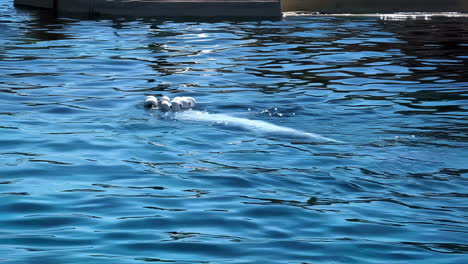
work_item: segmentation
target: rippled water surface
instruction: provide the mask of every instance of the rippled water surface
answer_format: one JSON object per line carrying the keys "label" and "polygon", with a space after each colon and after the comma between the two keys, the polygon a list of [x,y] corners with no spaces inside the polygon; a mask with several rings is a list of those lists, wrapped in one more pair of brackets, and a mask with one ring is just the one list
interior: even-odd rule
{"label": "rippled water surface", "polygon": [[[54,18],[43,12],[13,8],[11,1],[1,1],[0,10],[0,263],[7,263],[223,263],[466,263],[468,250],[467,208],[468,144],[468,18],[440,18],[397,21],[381,20],[377,17],[289,17],[276,21],[165,21],[146,19],[96,19]],[[311,142],[282,136],[266,135],[216,122],[193,122],[174,119],[155,110],[145,110],[142,103],[146,95],[193,96],[198,100],[197,110],[266,122],[328,137],[341,142]]]}

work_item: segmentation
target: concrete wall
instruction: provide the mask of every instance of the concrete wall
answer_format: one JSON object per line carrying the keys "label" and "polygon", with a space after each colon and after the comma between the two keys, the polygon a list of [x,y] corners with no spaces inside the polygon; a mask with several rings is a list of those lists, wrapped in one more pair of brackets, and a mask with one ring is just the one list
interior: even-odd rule
{"label": "concrete wall", "polygon": [[61,15],[74,14],[94,15],[101,14],[105,15],[128,16],[136,16],[140,17],[149,16],[214,16],[269,17],[281,17],[281,4],[280,0],[236,0],[232,1],[194,0],[190,1],[164,0],[160,1],[156,0],[15,0],[15,5],[51,8],[55,5],[57,14]]}
{"label": "concrete wall", "polygon": [[308,11],[326,13],[382,13],[405,12],[468,12],[468,0],[282,0],[282,11]]}
{"label": "concrete wall", "polygon": [[143,1],[135,0],[131,1],[125,0],[58,0],[59,13],[65,13],[69,11],[76,12],[96,14],[105,14],[123,16],[281,16],[281,8],[279,0],[275,1],[231,1],[227,2],[221,1],[183,1],[179,2],[175,1]]}
{"label": "concrete wall", "polygon": [[32,7],[43,8],[53,8],[54,0],[43,0],[37,1],[39,0],[14,0],[14,4],[16,5],[20,5]]}
{"label": "concrete wall", "polygon": [[382,13],[405,12],[459,12],[468,13],[468,0],[281,0],[281,8],[279,3],[274,4],[266,2],[228,2],[220,3],[213,2],[199,3],[181,2],[177,3],[171,2],[167,2],[151,3],[151,0],[31,0],[14,0],[15,5],[19,5],[44,8],[53,8],[55,2],[59,7],[58,13],[76,13],[91,14],[95,13],[130,16],[211,16],[215,15],[222,16],[278,16],[280,7],[282,11],[307,11],[325,13]]}

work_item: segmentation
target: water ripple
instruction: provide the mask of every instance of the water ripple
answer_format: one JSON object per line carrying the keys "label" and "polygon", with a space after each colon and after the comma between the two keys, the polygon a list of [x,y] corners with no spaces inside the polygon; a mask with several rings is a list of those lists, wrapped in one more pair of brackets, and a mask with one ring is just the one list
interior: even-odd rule
{"label": "water ripple", "polygon": [[[425,263],[464,263],[468,252],[466,209],[467,146],[468,58],[466,54],[468,20],[462,17],[421,19],[396,21],[374,17],[333,17],[289,16],[277,21],[179,20],[108,18],[89,19],[57,18],[43,11],[13,8],[10,0],[0,3],[0,134],[0,211],[0,261],[7,263],[127,263],[155,262],[186,263]],[[222,125],[185,122],[143,107],[142,100],[149,95],[194,96],[199,103],[197,110],[259,120],[340,140],[343,144],[308,143],[273,137],[264,137]]]}

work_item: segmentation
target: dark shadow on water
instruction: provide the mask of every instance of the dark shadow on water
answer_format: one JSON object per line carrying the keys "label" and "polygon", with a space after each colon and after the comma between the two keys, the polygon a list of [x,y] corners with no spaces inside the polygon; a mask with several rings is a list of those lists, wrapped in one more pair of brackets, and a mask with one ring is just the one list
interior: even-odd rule
{"label": "dark shadow on water", "polygon": [[416,59],[406,61],[411,66],[427,67],[429,66],[437,68],[432,71],[416,70],[417,75],[420,79],[426,77],[433,77],[435,72],[437,72],[437,76],[464,82],[468,81],[468,61],[467,52],[468,36],[466,33],[468,26],[468,18],[445,18],[435,17],[428,21],[423,20],[403,21],[381,21],[380,23],[386,31],[394,33],[397,38],[403,40],[399,47],[404,53]]}
{"label": "dark shadow on water", "polygon": [[32,19],[28,23],[24,25],[24,28],[29,29],[26,34],[26,37],[36,40],[40,41],[63,40],[71,38],[72,36],[61,33],[53,32],[63,30],[68,22],[65,20],[58,18],[54,13],[49,10],[45,9],[39,9],[21,6],[15,8],[22,12],[29,14]]}

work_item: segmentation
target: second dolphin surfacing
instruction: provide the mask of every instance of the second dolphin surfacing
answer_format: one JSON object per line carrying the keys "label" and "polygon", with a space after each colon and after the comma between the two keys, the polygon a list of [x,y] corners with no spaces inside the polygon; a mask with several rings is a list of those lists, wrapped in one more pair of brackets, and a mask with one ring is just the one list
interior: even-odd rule
{"label": "second dolphin surfacing", "polygon": [[306,132],[291,128],[280,126],[263,121],[234,117],[223,114],[212,114],[205,112],[193,110],[187,110],[189,111],[178,112],[174,113],[174,118],[178,120],[217,123],[225,124],[227,126],[231,126],[244,129],[258,133],[261,133],[265,135],[277,136],[285,138],[304,140],[312,142],[331,143],[339,143],[338,141],[316,134]]}

